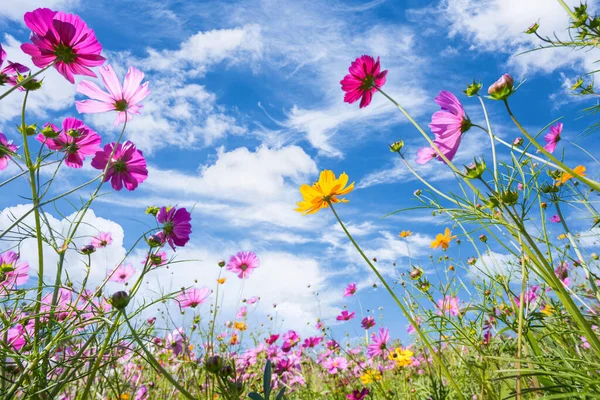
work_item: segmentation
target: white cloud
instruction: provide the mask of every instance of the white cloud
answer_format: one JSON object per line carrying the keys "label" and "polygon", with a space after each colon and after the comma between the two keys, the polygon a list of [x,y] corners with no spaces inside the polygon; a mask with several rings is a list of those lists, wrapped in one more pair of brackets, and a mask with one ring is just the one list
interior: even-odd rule
{"label": "white cloud", "polygon": [[468,273],[472,278],[485,279],[493,278],[498,275],[502,275],[513,281],[520,279],[520,267],[518,264],[518,259],[509,254],[498,253],[493,251],[486,251],[474,264],[468,266]]}
{"label": "white cloud", "polygon": [[4,0],[0,9],[0,18],[6,18],[18,21],[23,21],[23,17],[26,12],[42,7],[49,8],[55,10],[69,11],[70,10],[79,4],[79,0]]}

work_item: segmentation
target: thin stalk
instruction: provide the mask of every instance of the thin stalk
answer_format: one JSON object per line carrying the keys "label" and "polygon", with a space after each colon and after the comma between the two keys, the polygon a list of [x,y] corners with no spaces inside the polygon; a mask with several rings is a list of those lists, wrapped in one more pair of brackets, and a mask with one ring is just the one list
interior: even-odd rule
{"label": "thin stalk", "polygon": [[0,96],[0,100],[1,100],[9,94],[15,90],[21,87],[25,84],[30,81],[37,76],[44,72],[55,64],[56,60],[50,64],[34,74],[29,76],[16,84],[16,85],[12,87]]}
{"label": "thin stalk", "polygon": [[497,160],[494,140],[495,136],[492,131],[492,130],[488,114],[482,96],[478,95],[483,111],[488,129],[487,128],[487,132],[490,137],[493,162],[493,166],[494,186],[497,192],[498,190],[498,181]]}

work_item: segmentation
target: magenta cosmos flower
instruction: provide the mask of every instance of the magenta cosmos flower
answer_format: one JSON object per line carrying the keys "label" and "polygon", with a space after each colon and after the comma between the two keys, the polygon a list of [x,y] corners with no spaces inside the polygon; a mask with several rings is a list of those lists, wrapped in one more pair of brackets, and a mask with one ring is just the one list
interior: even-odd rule
{"label": "magenta cosmos flower", "polygon": [[205,287],[200,289],[193,288],[182,293],[176,299],[179,304],[181,308],[185,308],[190,307],[194,308],[199,305],[205,302],[208,298],[211,293],[211,289]]}
{"label": "magenta cosmos flower", "polygon": [[385,328],[381,328],[378,334],[373,334],[372,341],[367,347],[367,355],[372,358],[378,356],[386,357],[387,349],[387,343],[389,342],[390,338],[389,334],[389,330]]}
{"label": "magenta cosmos flower", "polygon": [[344,101],[351,104],[361,98],[360,108],[364,108],[370,104],[372,99],[373,93],[384,85],[386,81],[387,70],[380,71],[380,61],[378,57],[376,62],[372,56],[364,55],[352,62],[349,68],[349,72],[340,82],[343,91],[345,92]]}
{"label": "magenta cosmos flower", "polygon": [[[469,130],[472,125],[462,105],[456,97],[451,93],[447,91],[441,91],[434,100],[442,109],[436,112],[432,116],[432,120],[429,126],[435,136],[434,143],[443,154],[451,161],[455,155],[462,139],[462,134]],[[433,148],[423,148],[418,151],[416,163],[423,164],[437,156],[438,160],[442,159]]]}
{"label": "magenta cosmos flower", "polygon": [[[39,142],[44,143],[51,150],[65,152],[65,164],[72,168],[81,168],[86,156],[95,155],[100,149],[101,139],[99,135],[81,121],[71,117],[64,120],[62,126],[62,131],[54,138],[48,138],[40,133],[36,138]],[[46,127],[50,127],[53,131],[58,131],[58,128],[52,124],[47,124]]]}
{"label": "magenta cosmos flower", "polygon": [[345,288],[344,293],[344,297],[349,297],[355,294],[357,290],[357,288],[356,283],[351,283]]}
{"label": "magenta cosmos flower", "polygon": [[11,158],[13,154],[17,151],[18,147],[14,145],[12,141],[8,141],[7,137],[2,133],[0,131],[0,171],[6,169]]}
{"label": "magenta cosmos flower", "polygon": [[17,285],[22,285],[27,282],[29,275],[29,264],[26,262],[19,262],[19,255],[11,251],[7,251],[7,252],[0,254],[0,287],[11,289]]}
{"label": "magenta cosmos flower", "polygon": [[149,82],[141,83],[144,77],[144,73],[133,67],[129,67],[122,86],[116,74],[110,64],[100,68],[100,74],[105,85],[108,90],[108,93],[99,88],[95,83],[88,81],[82,81],[77,86],[77,92],[86,95],[93,100],[84,100],[76,102],[76,108],[79,113],[101,113],[111,111],[117,111],[117,116],[114,123],[116,126],[132,119],[132,114],[139,114],[143,106],[139,103],[151,93],[148,87]]}
{"label": "magenta cosmos flower", "polygon": [[13,347],[15,351],[19,351],[26,343],[25,334],[25,330],[22,325],[17,325],[13,328],[9,328],[6,334],[6,341],[9,346]]}
{"label": "magenta cosmos flower", "polygon": [[118,191],[124,187],[131,192],[142,182],[147,178],[148,172],[146,162],[142,152],[130,141],[116,145],[114,142],[104,146],[104,149],[97,152],[91,163],[92,167],[101,170],[105,169],[114,150],[114,155],[112,156],[111,163],[104,178],[104,182],[111,180],[111,184],[114,189]]}
{"label": "magenta cosmos flower", "polygon": [[561,138],[560,136],[562,132],[563,127],[563,123],[557,123],[549,128],[549,131],[544,137],[546,144],[544,148],[547,152],[552,153],[556,150],[557,143],[559,142]]}
{"label": "magenta cosmos flower", "polygon": [[348,321],[354,318],[355,317],[355,313],[353,312],[348,312],[347,310],[343,310],[336,318],[336,320],[341,321]]}
{"label": "magenta cosmos flower", "polygon": [[[17,73],[23,74],[29,71],[29,68],[21,64],[7,61],[7,66],[0,70],[0,86],[7,84],[14,87],[17,83]],[[0,43],[0,69],[6,59],[7,55],[3,48]],[[24,88],[20,87],[19,90],[25,90]]]}
{"label": "magenta cosmos flower", "polygon": [[361,390],[356,389],[350,394],[346,395],[347,400],[363,400],[369,395],[370,391],[366,388],[362,388]]}
{"label": "magenta cosmos flower", "polygon": [[363,318],[361,322],[361,326],[366,330],[371,328],[375,326],[376,324],[375,320],[373,316],[368,316],[364,318]]}
{"label": "magenta cosmos flower", "polygon": [[109,272],[110,280],[119,283],[126,283],[135,273],[135,268],[130,264],[124,265],[126,266],[120,265],[116,270],[112,270]]}
{"label": "magenta cosmos flower", "polygon": [[175,246],[182,247],[189,241],[191,232],[191,214],[184,208],[177,209],[176,207],[161,207],[156,217],[159,223],[163,224],[163,230],[158,234],[163,244],[166,240],[175,251]]}
{"label": "magenta cosmos flower", "polygon": [[254,270],[259,267],[259,259],[256,254],[250,251],[241,251],[231,257],[226,267],[226,269],[233,272],[237,274],[240,279],[247,279]]}
{"label": "magenta cosmos flower", "polygon": [[554,215],[549,218],[550,222],[556,223],[560,223],[561,221],[561,220],[560,216],[556,215]]}
{"label": "magenta cosmos flower", "polygon": [[97,236],[92,239],[91,244],[93,246],[97,249],[100,248],[104,248],[111,244],[113,240],[110,232],[100,232]]}
{"label": "magenta cosmos flower", "polygon": [[31,56],[34,64],[38,67],[43,68],[53,63],[58,72],[66,78],[69,82],[74,83],[74,75],[97,76],[87,67],[96,67],[104,64],[105,58],[100,55],[102,48],[95,35],[94,31],[87,26],[85,22],[76,15],[58,12],[45,8],[39,8],[31,12],[27,12],[24,17],[25,23],[32,31],[30,38],[32,43],[21,44],[22,51]]}

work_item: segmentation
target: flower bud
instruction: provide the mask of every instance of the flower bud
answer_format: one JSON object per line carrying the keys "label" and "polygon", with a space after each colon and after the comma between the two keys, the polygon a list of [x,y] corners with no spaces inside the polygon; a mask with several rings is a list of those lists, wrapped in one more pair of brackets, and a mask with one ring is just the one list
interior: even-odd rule
{"label": "flower bud", "polygon": [[25,126],[25,127],[24,131],[23,128],[20,124],[18,127],[18,131],[27,135],[28,136],[32,136],[36,134],[37,132],[37,126],[36,124],[32,124],[32,125]]}
{"label": "flower bud", "polygon": [[419,268],[415,267],[410,273],[410,277],[412,280],[416,280],[420,279],[423,274],[423,271]]}
{"label": "flower bud", "polygon": [[419,289],[424,292],[426,292],[430,289],[430,285],[431,286],[429,281],[425,280],[419,285]]}
{"label": "flower bud", "polygon": [[389,146],[391,152],[400,152],[402,149],[404,145],[404,142],[401,140],[395,142]]}
{"label": "flower bud", "polygon": [[518,137],[513,140],[513,146],[518,147],[522,146],[524,139],[522,137]]}
{"label": "flower bud", "polygon": [[506,190],[508,191],[502,191],[500,195],[501,201],[505,204],[509,206],[515,205],[519,199],[519,195],[518,191]]}
{"label": "flower bud", "polygon": [[226,365],[221,368],[221,375],[225,377],[231,376],[233,373],[233,369],[230,365]]}
{"label": "flower bud", "polygon": [[160,247],[164,243],[163,238],[161,235],[157,234],[152,234],[154,235],[149,236],[147,240],[147,243],[152,247]]}
{"label": "flower bud", "polygon": [[508,98],[513,92],[514,80],[509,74],[505,74],[488,88],[488,93],[492,99],[497,100],[504,100]]}
{"label": "flower bud", "polygon": [[474,265],[477,261],[477,259],[473,257],[471,257],[467,259],[467,264],[470,265]]}
{"label": "flower bud", "polygon": [[124,291],[119,291],[115,293],[114,293],[111,298],[111,303],[113,307],[119,310],[123,310],[128,305],[130,301],[130,297],[128,293]]}
{"label": "flower bud", "polygon": [[206,370],[210,373],[215,374],[221,371],[223,362],[221,357],[218,355],[213,355],[215,356],[208,357],[205,364]]}
{"label": "flower bud", "polygon": [[422,194],[422,190],[420,189],[418,189],[414,191],[414,195],[416,196],[420,196]]}
{"label": "flower bud", "polygon": [[583,79],[580,77],[579,76],[575,83],[571,86],[571,90],[575,91],[576,90],[580,88],[583,84]]}
{"label": "flower bud", "polygon": [[85,255],[89,255],[95,252],[96,250],[96,249],[93,245],[89,244],[88,245],[84,245],[81,249],[81,253]]}
{"label": "flower bud", "polygon": [[[40,81],[36,79],[32,79],[28,81],[22,84],[23,85],[20,86],[29,91],[33,91],[38,90],[40,89],[42,85],[42,81]],[[27,79],[27,76],[23,76],[19,73],[17,71],[17,83],[20,83]]]}
{"label": "flower bud", "polygon": [[148,321],[145,321],[149,324],[147,325],[154,325],[155,321],[156,321],[156,317],[152,317],[146,320]]}
{"label": "flower bud", "polygon": [[534,23],[524,32],[527,34],[532,34],[536,33],[539,27],[539,25],[538,23]]}
{"label": "flower bud", "polygon": [[145,211],[146,214],[153,215],[155,218],[156,216],[160,210],[160,208],[156,206],[148,206],[146,210]]}
{"label": "flower bud", "polygon": [[44,126],[40,131],[41,134],[46,138],[53,139],[51,138],[56,138],[60,133],[60,129],[55,125],[51,123],[48,123],[44,125]]}
{"label": "flower bud", "polygon": [[468,96],[471,97],[477,95],[479,91],[482,87],[483,86],[482,83],[477,83],[474,79],[473,83],[472,83],[468,85],[466,90],[462,91]]}
{"label": "flower bud", "polygon": [[541,208],[544,209],[548,208],[547,207],[547,203],[546,202],[542,202],[541,204]]}
{"label": "flower bud", "polygon": [[218,263],[218,266],[221,268],[225,267],[226,263],[224,260],[220,260]]}
{"label": "flower bud", "polygon": [[480,163],[477,159],[474,159],[474,163],[470,164],[469,166],[465,166],[466,170],[466,172],[465,177],[469,179],[477,179],[481,177],[485,171],[486,169],[486,165],[483,159],[482,158]]}
{"label": "flower bud", "polygon": [[543,193],[548,194],[552,193],[556,193],[560,190],[558,186],[547,184],[549,183],[545,183],[541,185],[540,190]]}
{"label": "flower bud", "polygon": [[592,259],[596,261],[600,258],[600,256],[596,253],[592,253],[591,256]]}

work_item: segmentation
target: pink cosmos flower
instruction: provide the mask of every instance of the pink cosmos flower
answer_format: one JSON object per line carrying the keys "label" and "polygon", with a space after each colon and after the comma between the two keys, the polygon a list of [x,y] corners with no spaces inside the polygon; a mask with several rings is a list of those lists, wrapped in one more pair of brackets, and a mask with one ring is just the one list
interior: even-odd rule
{"label": "pink cosmos flower", "polygon": [[2,133],[0,131],[0,171],[6,169],[11,158],[12,158],[12,154],[16,152],[18,148],[12,141],[8,141],[7,137]]}
{"label": "pink cosmos flower", "polygon": [[110,232],[100,232],[96,237],[92,238],[91,244],[97,249],[106,247],[111,244],[112,244],[112,236]]}
{"label": "pink cosmos flower", "polygon": [[181,294],[177,296],[176,300],[179,304],[181,308],[185,308],[190,307],[194,308],[199,305],[204,303],[208,298],[211,293],[211,289],[205,287],[200,289],[193,288],[189,290],[185,291]]}
{"label": "pink cosmos flower", "polygon": [[29,264],[26,262],[19,262],[19,255],[11,251],[7,251],[7,252],[0,254],[0,279],[0,287],[11,289],[16,286],[25,284],[29,278]]}
{"label": "pink cosmos flower", "polygon": [[243,306],[241,307],[240,307],[236,315],[237,319],[242,319],[246,317],[248,313],[247,308],[248,307]]}
{"label": "pink cosmos flower", "polygon": [[148,255],[144,261],[142,261],[143,266],[144,265],[149,265],[151,269],[152,268],[161,266],[167,263],[168,262],[168,258],[166,252],[162,251],[163,252],[157,252],[156,254]]}
{"label": "pink cosmos flower", "polygon": [[380,61],[378,57],[376,62],[371,56],[363,55],[352,62],[349,68],[349,73],[340,82],[343,91],[345,92],[344,101],[351,104],[361,98],[360,108],[364,108],[370,104],[372,99],[373,93],[384,85],[386,81],[387,70],[380,71]]}
{"label": "pink cosmos flower", "polygon": [[364,400],[370,392],[368,388],[363,388],[360,390],[356,389],[350,394],[346,395],[347,400]]}
{"label": "pink cosmos flower", "polygon": [[366,330],[371,328],[375,326],[376,324],[375,320],[373,316],[368,316],[364,318],[363,318],[361,322],[361,326]]}
{"label": "pink cosmos flower", "polygon": [[149,82],[141,83],[144,77],[144,73],[134,67],[130,67],[126,75],[122,86],[116,74],[110,65],[106,65],[100,68],[100,74],[108,93],[99,88],[95,83],[88,81],[82,81],[77,86],[77,92],[89,97],[93,100],[88,100],[76,101],[76,108],[79,113],[101,113],[111,111],[117,111],[117,116],[114,123],[116,127],[121,123],[131,120],[133,114],[139,114],[142,107],[139,103],[150,94]]}
{"label": "pink cosmos flower", "polygon": [[230,257],[229,261],[226,267],[227,270],[237,273],[240,279],[247,279],[254,270],[259,267],[259,259],[256,254],[250,251],[241,251],[236,254]]}
{"label": "pink cosmos flower", "polygon": [[387,352],[387,343],[389,342],[390,338],[389,334],[389,330],[385,328],[381,328],[378,334],[373,334],[372,341],[367,347],[367,355],[372,358],[378,356],[385,357]]}
{"label": "pink cosmos flower", "polygon": [[[17,73],[23,74],[29,71],[29,68],[21,64],[7,61],[7,66],[0,70],[0,86],[7,84],[14,87],[17,83]],[[0,69],[5,61],[7,55],[0,43]],[[18,89],[22,91],[26,90],[22,87]]]}
{"label": "pink cosmos flower", "polygon": [[[56,151],[64,151],[66,155],[65,160],[65,164],[72,168],[81,168],[86,156],[93,155],[102,149],[100,147],[101,139],[99,135],[81,121],[74,118],[70,117],[63,120],[62,129],[57,137],[53,138],[46,138],[41,132],[36,138],[39,142],[43,143],[50,149]],[[56,126],[50,124],[54,131],[58,131]]]}
{"label": "pink cosmos flower", "polygon": [[250,298],[247,301],[247,303],[250,305],[257,303],[259,300],[260,299],[256,296],[254,296]]}
{"label": "pink cosmos flower", "polygon": [[345,288],[344,293],[344,297],[349,297],[355,294],[357,290],[357,288],[356,283],[351,283]]}
{"label": "pink cosmos flower", "polygon": [[550,222],[556,223],[560,223],[561,222],[561,218],[557,215],[554,215],[549,218]]}
{"label": "pink cosmos flower", "polygon": [[565,286],[569,286],[571,282],[570,278],[569,277],[569,271],[568,269],[569,265],[567,262],[563,262],[559,264],[559,265],[554,271],[554,272],[557,277]]}
{"label": "pink cosmos flower", "polygon": [[66,78],[69,82],[74,83],[74,75],[97,76],[88,67],[96,67],[104,64],[105,58],[100,55],[102,48],[95,35],[94,31],[87,26],[85,22],[76,15],[53,11],[46,8],[39,8],[31,12],[27,12],[24,17],[25,23],[32,31],[30,38],[32,43],[21,44],[22,51],[31,56],[33,63],[41,69],[53,63],[58,72]]}
{"label": "pink cosmos flower", "polygon": [[546,144],[544,148],[547,152],[552,153],[555,151],[557,144],[560,140],[560,136],[563,128],[563,123],[557,123],[549,128],[549,131],[544,137]]}
{"label": "pink cosmos flower", "polygon": [[125,283],[135,274],[135,270],[132,264],[126,264],[125,266],[121,265],[115,270],[110,270],[109,276],[111,276],[110,281],[121,283]]}
{"label": "pink cosmos flower", "polygon": [[104,178],[104,182],[111,180],[111,185],[115,190],[120,191],[124,185],[127,190],[132,191],[136,189],[139,184],[147,178],[148,172],[145,160],[141,151],[130,141],[126,141],[117,145],[113,142],[104,146],[104,149],[97,152],[91,163],[92,167],[100,170],[104,170],[114,149],[116,148],[109,167]]}
{"label": "pink cosmos flower", "polygon": [[352,319],[355,317],[355,313],[353,312],[348,312],[347,310],[343,310],[336,318],[336,320],[341,321],[347,321]]}
{"label": "pink cosmos flower", "polygon": [[271,334],[269,338],[265,339],[265,342],[269,345],[271,345],[277,341],[280,335],[276,334]]}
{"label": "pink cosmos flower", "polygon": [[26,342],[24,329],[22,325],[17,325],[13,328],[8,328],[6,335],[6,342],[8,346],[12,346],[15,351],[19,351],[25,344]]}
{"label": "pink cosmos flower", "polygon": [[453,316],[457,316],[459,313],[459,298],[447,295],[444,298],[437,301],[437,305],[439,309],[438,311],[438,315],[442,315],[444,314]]}
{"label": "pink cosmos flower", "polygon": [[310,337],[306,339],[305,339],[302,345],[303,348],[313,348],[317,346],[322,342],[323,338],[324,337]]}
{"label": "pink cosmos flower", "polygon": [[141,385],[138,390],[137,390],[135,395],[134,400],[147,400],[149,397],[149,390],[147,386],[145,385]]}
{"label": "pink cosmos flower", "polygon": [[283,338],[284,342],[282,345],[282,350],[287,353],[288,352],[300,342],[300,337],[297,332],[293,330],[289,330],[288,332],[283,335]]}
{"label": "pink cosmos flower", "polygon": [[158,234],[161,239],[161,242],[167,241],[173,250],[175,250],[175,246],[182,247],[190,240],[191,228],[191,214],[184,208],[169,207],[169,208],[163,206],[157,214],[156,218],[159,223],[163,224],[163,230]]}
{"label": "pink cosmos flower", "polygon": [[176,328],[172,333],[168,333],[166,340],[166,347],[172,350],[174,355],[177,356],[183,352],[183,348],[184,334],[183,328]]}
{"label": "pink cosmos flower", "polygon": [[[409,326],[407,328],[407,333],[411,334],[415,334],[417,331],[415,326],[411,324],[409,324]],[[422,318],[417,316],[415,319],[417,326],[420,326],[422,322]]]}
{"label": "pink cosmos flower", "polygon": [[344,370],[348,367],[348,363],[345,357],[332,357],[328,359],[323,363],[323,367],[327,369],[330,374],[336,374],[340,371]]}

